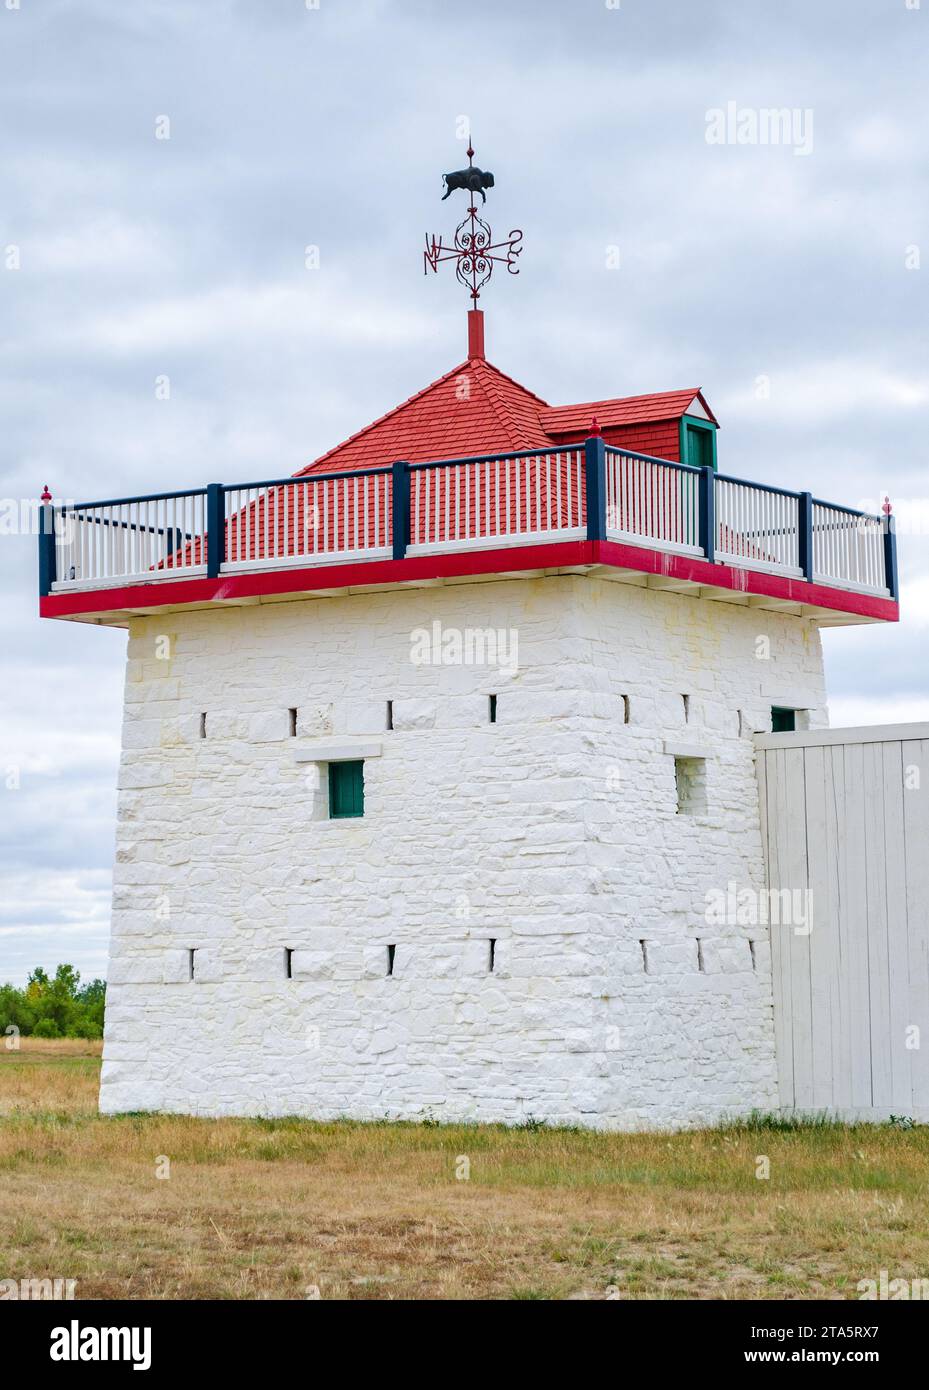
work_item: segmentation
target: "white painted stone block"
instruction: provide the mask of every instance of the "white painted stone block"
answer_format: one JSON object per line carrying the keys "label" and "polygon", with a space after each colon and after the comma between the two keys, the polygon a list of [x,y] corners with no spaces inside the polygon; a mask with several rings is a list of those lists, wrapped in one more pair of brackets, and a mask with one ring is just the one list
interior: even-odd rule
{"label": "white painted stone block", "polygon": [[[415,730],[431,730],[436,724],[436,708],[435,701],[419,699],[395,699],[393,707],[393,721],[394,731]],[[411,666],[411,670],[418,669]]]}
{"label": "white painted stone block", "polygon": [[177,738],[180,743],[187,745],[193,745],[201,742],[201,721],[199,712],[183,712],[174,721]]}
{"label": "white painted stone block", "polygon": [[283,706],[281,709],[265,711],[251,715],[248,721],[246,736],[251,743],[273,742],[287,738],[289,734],[289,709]]}
{"label": "white painted stone block", "polygon": [[[463,942],[459,972],[462,977],[483,976],[490,973],[490,938],[473,937]],[[494,964],[495,973],[499,973],[501,962],[500,950],[501,942],[497,941],[494,950],[495,955]]]}
{"label": "white painted stone block", "polygon": [[108,979],[115,985],[150,985],[161,983],[162,975],[162,962],[159,955],[150,951],[129,956],[111,957],[109,962]]}
{"label": "white painted stone block", "polygon": [[246,979],[256,982],[275,982],[286,979],[285,952],[284,946],[273,946],[269,947],[256,947],[250,951],[237,972]]}
{"label": "white painted stone block", "polygon": [[747,938],[734,936],[729,938],[701,938],[701,945],[704,972],[708,974],[751,972],[753,968],[750,945]]}
{"label": "white painted stone block", "polygon": [[[653,698],[654,714],[657,725],[669,729],[678,729],[686,725],[682,693],[688,693],[685,689],[680,693],[673,691],[656,693]],[[682,684],[679,678],[677,684]]]}
{"label": "white painted stone block", "polygon": [[193,983],[212,984],[220,982],[224,976],[226,964],[226,957],[219,947],[201,947],[195,949],[194,962],[194,978]]}
{"label": "white painted stone block", "polygon": [[664,754],[668,757],[694,759],[707,759],[711,754],[707,744],[688,740],[666,740],[663,745]]}
{"label": "white painted stone block", "polygon": [[697,973],[698,967],[696,940],[646,939],[647,974],[657,976]]}
{"label": "white painted stone block", "polygon": [[304,704],[298,701],[296,707],[298,711],[297,720],[297,737],[317,737],[333,734],[334,728],[333,703],[314,703]]}
{"label": "white painted stone block", "polygon": [[293,951],[292,964],[293,979],[326,980],[335,978],[335,952],[330,949],[315,950],[298,948]]}
{"label": "white painted stone block", "polygon": [[335,704],[333,716],[333,733],[357,737],[365,735],[382,735],[386,730],[386,700],[348,700]]}
{"label": "white painted stone block", "polygon": [[396,975],[411,979],[454,979],[463,974],[465,944],[463,940],[421,940],[398,943],[394,969]]}
{"label": "white painted stone block", "polygon": [[186,982],[190,980],[190,966],[189,949],[167,949],[163,954],[162,982],[168,984]]}
{"label": "white painted stone block", "polygon": [[121,789],[130,790],[169,786],[174,778],[169,767],[153,762],[132,762],[127,755],[121,763],[117,786]]}
{"label": "white painted stone block", "polygon": [[[378,942],[364,946],[362,953],[362,974],[364,979],[371,980],[386,978],[388,969],[388,942]],[[396,957],[395,955],[394,969],[396,974]]]}
{"label": "white painted stone block", "polygon": [[210,742],[236,740],[246,738],[248,730],[248,716],[226,709],[212,709],[207,710],[206,737]]}
{"label": "white painted stone block", "polygon": [[382,740],[341,738],[335,739],[318,740],[299,745],[295,750],[294,756],[297,764],[316,763],[323,763],[380,757],[383,750]]}

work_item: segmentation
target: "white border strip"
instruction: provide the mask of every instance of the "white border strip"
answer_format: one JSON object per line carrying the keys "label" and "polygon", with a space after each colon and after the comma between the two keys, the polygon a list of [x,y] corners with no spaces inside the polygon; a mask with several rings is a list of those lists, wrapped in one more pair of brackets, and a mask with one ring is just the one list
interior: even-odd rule
{"label": "white border strip", "polygon": [[929,722],[909,724],[880,725],[755,735],[754,747],[768,749],[807,747],[853,743],[864,743],[925,740],[929,739]]}

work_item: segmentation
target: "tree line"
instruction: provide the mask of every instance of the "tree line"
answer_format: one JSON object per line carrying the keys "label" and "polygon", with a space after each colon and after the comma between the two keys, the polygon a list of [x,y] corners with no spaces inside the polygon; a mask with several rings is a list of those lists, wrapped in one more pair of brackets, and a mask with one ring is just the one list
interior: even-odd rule
{"label": "tree line", "polygon": [[81,986],[81,975],[71,964],[63,963],[58,965],[53,977],[40,967],[32,971],[25,986],[21,989],[11,984],[0,985],[0,1032],[16,1029],[21,1035],[48,1038],[61,1037],[99,1039],[103,1034],[106,983],[98,977]]}

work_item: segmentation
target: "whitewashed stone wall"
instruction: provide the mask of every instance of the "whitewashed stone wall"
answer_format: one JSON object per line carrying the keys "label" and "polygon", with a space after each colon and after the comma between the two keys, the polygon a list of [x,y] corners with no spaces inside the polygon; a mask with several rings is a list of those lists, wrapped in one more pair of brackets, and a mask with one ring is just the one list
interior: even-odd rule
{"label": "whitewashed stone wall", "polygon": [[[771,700],[803,704],[813,725],[826,722],[819,632],[799,618],[579,574],[364,594],[139,618],[130,631],[101,1109],[105,1111],[152,1109],[210,1114],[272,1114],[566,1122],[615,1127],[689,1124],[776,1103],[769,951],[765,927],[706,926],[707,889],[764,885],[751,733],[770,727]],[[413,665],[410,632],[439,621],[445,630],[483,627],[518,632],[518,667]],[[351,821],[325,819],[325,780],[303,758],[353,741],[380,754],[365,759],[365,816]],[[705,751],[707,811],[697,816],[678,815],[672,748]],[[488,723],[488,695],[497,695],[497,723]],[[393,977],[387,977],[387,945],[396,946]]]}

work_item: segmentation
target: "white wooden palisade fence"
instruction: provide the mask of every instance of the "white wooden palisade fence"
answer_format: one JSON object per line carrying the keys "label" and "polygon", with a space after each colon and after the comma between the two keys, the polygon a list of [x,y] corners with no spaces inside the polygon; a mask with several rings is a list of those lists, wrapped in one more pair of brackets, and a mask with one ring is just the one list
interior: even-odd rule
{"label": "white wooden palisade fence", "polygon": [[846,1118],[887,1119],[891,1114],[929,1121],[929,723],[760,735],[755,740],[768,890],[778,896],[778,916],[786,910],[807,920],[770,925],[779,1092],[782,1106],[802,1113],[826,1111]]}

